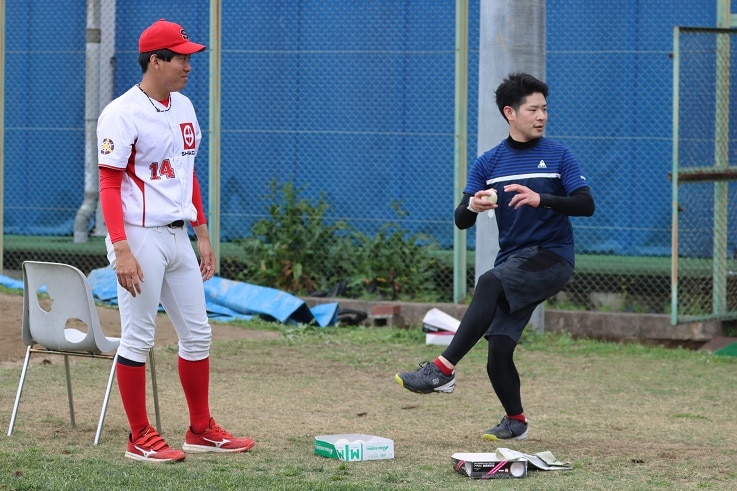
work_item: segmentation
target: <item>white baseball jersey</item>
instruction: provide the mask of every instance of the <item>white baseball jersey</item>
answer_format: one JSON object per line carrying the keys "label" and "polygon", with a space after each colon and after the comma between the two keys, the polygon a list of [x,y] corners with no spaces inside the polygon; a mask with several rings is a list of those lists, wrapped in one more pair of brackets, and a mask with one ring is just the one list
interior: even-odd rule
{"label": "white baseball jersey", "polygon": [[201,138],[201,132],[192,103],[185,95],[172,91],[168,108],[151,99],[137,86],[133,87],[105,107],[97,121],[98,165],[121,169],[125,172],[121,187],[124,223],[146,227],[162,226],[177,220],[194,221],[198,216],[192,201],[194,164]]}

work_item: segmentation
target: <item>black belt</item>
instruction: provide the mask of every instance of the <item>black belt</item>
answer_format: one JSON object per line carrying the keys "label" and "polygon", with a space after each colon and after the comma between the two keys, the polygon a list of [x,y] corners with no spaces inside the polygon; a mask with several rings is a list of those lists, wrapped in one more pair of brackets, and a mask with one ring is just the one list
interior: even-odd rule
{"label": "black belt", "polygon": [[180,228],[184,226],[184,220],[177,220],[167,225],[167,227],[174,228]]}

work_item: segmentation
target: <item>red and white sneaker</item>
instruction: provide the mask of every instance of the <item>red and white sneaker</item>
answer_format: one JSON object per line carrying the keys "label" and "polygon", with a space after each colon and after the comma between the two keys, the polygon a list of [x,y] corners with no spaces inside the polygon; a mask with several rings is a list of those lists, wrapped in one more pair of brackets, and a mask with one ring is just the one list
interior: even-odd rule
{"label": "red and white sneaker", "polygon": [[125,456],[134,460],[159,463],[168,462],[178,462],[184,460],[186,455],[183,451],[172,449],[153,427],[149,426],[134,442],[130,434]]}
{"label": "red and white sneaker", "polygon": [[200,452],[245,452],[254,447],[255,443],[253,439],[249,438],[237,438],[216,424],[213,418],[210,417],[209,426],[202,434],[196,434],[192,432],[190,427],[186,433],[183,448],[185,452],[199,453]]}

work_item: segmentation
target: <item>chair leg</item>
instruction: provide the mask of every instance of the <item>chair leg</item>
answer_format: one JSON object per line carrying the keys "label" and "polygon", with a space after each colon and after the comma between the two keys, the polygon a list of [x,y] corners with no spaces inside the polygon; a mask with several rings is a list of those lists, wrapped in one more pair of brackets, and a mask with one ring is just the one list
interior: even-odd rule
{"label": "chair leg", "polygon": [[[116,352],[111,369],[101,412],[95,437],[94,443],[96,446],[99,442],[104,422],[116,371],[117,358],[117,354]],[[149,352],[149,364],[151,372],[154,403],[156,422],[156,428],[159,433],[161,433],[161,422],[156,374],[153,350],[152,348]]]}
{"label": "chair leg", "polygon": [[70,413],[71,425],[72,429],[76,429],[76,423],[74,409],[72,390],[70,371],[68,355],[64,355],[65,369],[68,397]]}
{"label": "chair leg", "polygon": [[115,376],[116,371],[117,359],[117,352],[113,358],[112,366],[110,372],[106,390],[101,411],[97,429],[94,441],[94,445],[98,445],[100,438],[102,429],[104,422],[109,401]]}
{"label": "chair leg", "polygon": [[10,421],[7,435],[11,437],[14,427],[14,425],[18,409],[22,391],[24,385],[25,379],[29,365],[30,358],[31,352],[31,348],[32,347],[28,346],[23,365],[21,375],[13,409]]}
{"label": "chair leg", "polygon": [[161,423],[159,403],[158,391],[154,355],[154,351],[152,347],[149,351],[149,363],[151,374],[154,403],[156,426],[157,431],[161,434]]}

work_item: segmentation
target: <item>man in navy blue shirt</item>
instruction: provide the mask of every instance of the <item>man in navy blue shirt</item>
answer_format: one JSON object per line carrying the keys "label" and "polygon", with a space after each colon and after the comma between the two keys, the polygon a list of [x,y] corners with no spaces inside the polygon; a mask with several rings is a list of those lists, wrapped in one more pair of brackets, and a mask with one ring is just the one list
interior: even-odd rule
{"label": "man in navy blue shirt", "polygon": [[475,224],[478,213],[495,210],[500,249],[493,268],[479,277],[471,302],[450,345],[432,362],[422,362],[416,371],[396,373],[395,379],[406,389],[417,393],[452,392],[455,386],[455,366],[483,336],[488,342],[487,372],[494,391],[506,413],[499,424],[483,433],[483,438],[489,440],[511,439],[523,440],[528,437],[527,422],[521,402],[519,375],[513,360],[514,350],[536,307],[559,292],[572,276],[575,262],[573,229],[569,216],[593,216],[595,205],[589,186],[574,155],[565,146],[542,137],[547,120],[548,85],[527,73],[512,74],[500,84],[495,93],[497,106],[509,125],[509,137],[479,157],[470,170],[461,202],[455,210],[455,225],[465,230]]}

